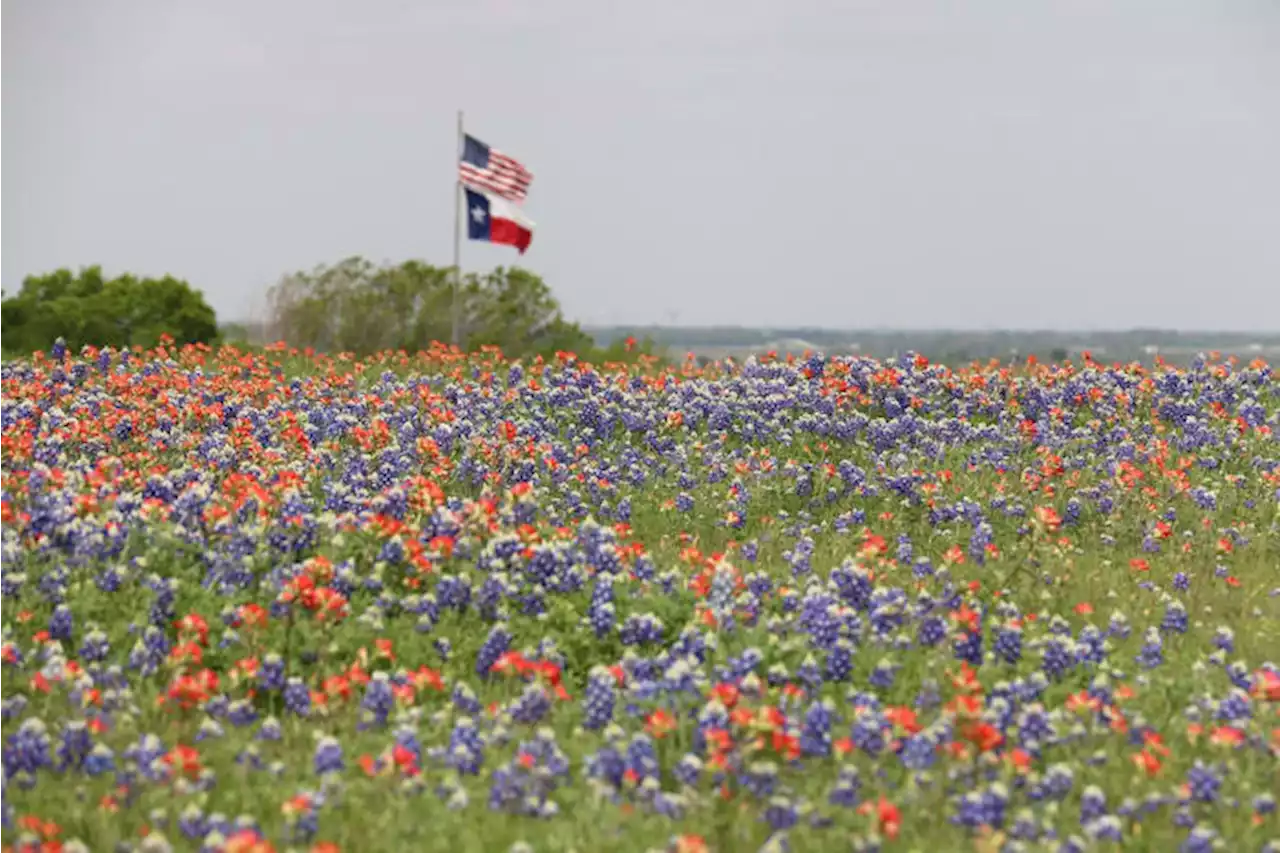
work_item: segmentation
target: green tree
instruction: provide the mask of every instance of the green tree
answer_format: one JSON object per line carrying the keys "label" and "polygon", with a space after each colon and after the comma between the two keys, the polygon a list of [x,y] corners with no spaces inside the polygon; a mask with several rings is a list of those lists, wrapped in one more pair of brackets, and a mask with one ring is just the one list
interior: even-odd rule
{"label": "green tree", "polygon": [[463,297],[462,326],[466,341],[473,346],[494,345],[511,355],[550,355],[559,350],[582,352],[594,347],[594,341],[576,324],[565,320],[558,303],[543,280],[527,270],[498,268],[484,277],[471,277]]}
{"label": "green tree", "polygon": [[18,294],[1,302],[3,348],[9,352],[27,353],[49,348],[59,336],[74,350],[88,344],[121,347],[139,345],[149,348],[158,344],[163,333],[180,343],[210,342],[217,339],[217,317],[200,292],[185,282],[168,275],[161,278],[140,278],[127,274],[107,280],[98,266],[93,266],[76,273],[64,268],[44,275],[26,277]]}
{"label": "green tree", "polygon": [[[428,350],[433,342],[451,341],[454,300],[452,269],[415,260],[379,267],[360,257],[350,257],[330,266],[285,276],[269,293],[272,318],[272,336],[295,346],[364,355],[387,349]],[[528,270],[499,268],[485,275],[464,275],[458,293],[459,324],[463,347],[498,346],[509,356],[550,355],[557,350],[571,350],[585,356],[593,350],[594,341],[575,324],[566,320],[551,290],[541,278]]]}

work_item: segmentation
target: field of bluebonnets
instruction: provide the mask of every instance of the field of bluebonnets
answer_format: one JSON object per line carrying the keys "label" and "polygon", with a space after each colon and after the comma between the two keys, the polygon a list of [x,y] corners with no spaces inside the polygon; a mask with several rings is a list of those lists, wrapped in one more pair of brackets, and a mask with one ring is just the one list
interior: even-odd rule
{"label": "field of bluebonnets", "polygon": [[5,850],[596,851],[915,850],[1278,850],[1280,774],[1280,383],[1267,365],[1202,359],[1188,369],[1095,364],[942,367],[918,358],[783,358],[705,368],[582,364],[570,355],[521,365],[492,354],[386,354],[363,361],[290,352],[174,349],[53,353],[3,364],[3,800]]}

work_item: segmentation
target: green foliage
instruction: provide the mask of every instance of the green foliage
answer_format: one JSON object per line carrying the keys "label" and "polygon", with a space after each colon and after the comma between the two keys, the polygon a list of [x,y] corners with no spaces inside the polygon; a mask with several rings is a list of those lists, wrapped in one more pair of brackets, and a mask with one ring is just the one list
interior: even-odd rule
{"label": "green foliage", "polygon": [[179,343],[211,342],[217,339],[217,317],[200,292],[184,281],[167,275],[161,278],[141,278],[128,274],[106,280],[100,267],[92,266],[75,273],[68,269],[26,278],[19,293],[0,302],[2,318],[2,342],[6,353],[27,353],[47,349],[60,337],[75,351],[85,345],[123,347],[138,345],[151,348],[160,342],[161,335],[167,334]]}
{"label": "green foliage", "polygon": [[[451,342],[455,291],[452,268],[436,267],[414,259],[397,265],[378,266],[363,258],[351,257],[329,266],[285,276],[269,293],[272,317],[271,336],[297,347],[332,353],[346,352],[362,356],[386,350],[427,351],[434,342]],[[464,275],[458,296],[460,345],[469,350],[494,345],[511,357],[551,356],[558,351],[572,351],[584,358],[625,360],[644,350],[617,344],[606,350],[597,350],[593,339],[576,324],[565,319],[551,290],[538,275],[520,268],[498,268],[485,275]]]}

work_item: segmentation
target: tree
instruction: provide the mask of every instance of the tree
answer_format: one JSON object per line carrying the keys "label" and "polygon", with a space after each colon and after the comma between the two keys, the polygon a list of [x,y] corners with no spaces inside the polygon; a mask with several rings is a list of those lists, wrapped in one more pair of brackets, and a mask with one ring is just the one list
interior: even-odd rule
{"label": "tree", "polygon": [[[379,267],[360,257],[350,257],[330,266],[285,276],[269,293],[273,336],[295,346],[365,355],[386,349],[425,350],[434,342],[451,340],[454,288],[451,268],[433,266],[417,260]],[[457,294],[463,347],[498,346],[509,356],[551,355],[557,350],[570,350],[584,354],[595,346],[590,336],[564,318],[552,291],[539,276],[526,270],[499,268],[485,275],[464,275]]]}
{"label": "tree", "polygon": [[167,275],[161,278],[140,278],[127,274],[108,280],[97,265],[75,272],[65,269],[26,278],[19,293],[0,302],[3,344],[5,351],[25,353],[46,349],[61,337],[72,350],[87,345],[122,347],[138,345],[153,348],[166,333],[179,343],[211,342],[217,339],[217,317],[200,292],[186,282]]}
{"label": "tree", "polygon": [[496,345],[509,354],[535,354],[550,355],[558,350],[580,352],[594,347],[594,341],[576,324],[565,320],[558,304],[545,282],[533,273],[517,268],[508,270],[500,267],[482,278],[471,277],[463,297],[463,328],[467,339],[473,346]]}

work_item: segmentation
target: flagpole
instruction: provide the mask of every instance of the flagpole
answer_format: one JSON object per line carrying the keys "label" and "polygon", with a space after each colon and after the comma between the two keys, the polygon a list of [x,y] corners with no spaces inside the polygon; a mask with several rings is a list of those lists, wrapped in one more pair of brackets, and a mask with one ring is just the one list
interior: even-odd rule
{"label": "flagpole", "polygon": [[459,110],[457,116],[457,142],[453,167],[455,175],[455,200],[453,265],[454,269],[451,312],[452,316],[452,345],[460,346],[460,311],[459,300],[461,285],[461,272],[460,259],[462,236],[461,226],[463,213],[463,194],[461,180],[457,177],[458,163],[461,157],[464,143],[464,120],[463,111]]}

